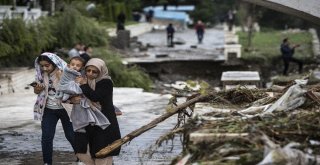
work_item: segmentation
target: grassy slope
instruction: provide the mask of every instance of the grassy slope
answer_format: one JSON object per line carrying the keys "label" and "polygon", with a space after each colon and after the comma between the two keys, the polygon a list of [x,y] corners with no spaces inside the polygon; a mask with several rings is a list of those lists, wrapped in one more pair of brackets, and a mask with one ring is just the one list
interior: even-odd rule
{"label": "grassy slope", "polygon": [[292,32],[272,31],[263,32],[255,33],[252,40],[252,45],[250,49],[252,51],[244,51],[247,47],[248,38],[247,37],[247,33],[243,32],[238,33],[239,37],[239,41],[242,46],[243,44],[242,55],[243,59],[250,61],[252,60],[254,61],[267,62],[275,58],[279,58],[281,54],[279,49],[283,38],[288,37],[292,44],[300,44],[301,46],[297,48],[295,53],[295,57],[304,61],[311,61],[313,56],[312,51],[312,37],[310,33],[305,31],[297,32],[294,33]]}

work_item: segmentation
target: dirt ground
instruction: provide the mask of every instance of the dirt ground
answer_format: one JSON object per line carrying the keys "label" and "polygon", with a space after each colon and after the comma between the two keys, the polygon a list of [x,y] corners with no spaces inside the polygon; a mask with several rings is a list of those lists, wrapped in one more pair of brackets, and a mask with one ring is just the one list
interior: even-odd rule
{"label": "dirt ground", "polygon": [[[0,161],[1,159],[0,165],[8,165],[7,159],[10,160],[10,165],[16,165],[14,164],[25,165],[39,165],[43,163],[42,158],[42,152],[40,151],[36,152],[24,153],[15,152],[17,153],[7,152],[0,152]],[[53,156],[53,164],[58,165],[69,165],[74,164],[76,165],[76,159],[75,155],[71,152],[62,151],[56,152],[58,151],[54,151]],[[11,160],[15,158],[16,159],[18,160],[16,162],[12,162]],[[70,160],[74,160],[75,161],[70,161]]]}

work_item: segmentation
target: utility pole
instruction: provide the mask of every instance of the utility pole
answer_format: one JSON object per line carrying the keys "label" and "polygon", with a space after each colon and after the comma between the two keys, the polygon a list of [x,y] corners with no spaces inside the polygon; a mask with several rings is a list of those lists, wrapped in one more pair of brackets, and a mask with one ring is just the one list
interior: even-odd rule
{"label": "utility pole", "polygon": [[51,0],[50,16],[51,15],[52,17],[55,13],[55,0]]}
{"label": "utility pole", "polygon": [[33,4],[34,8],[38,8],[39,4],[38,6],[38,1],[37,0],[33,0]]}
{"label": "utility pole", "polygon": [[17,9],[16,8],[16,0],[13,0],[12,9],[13,10]]}

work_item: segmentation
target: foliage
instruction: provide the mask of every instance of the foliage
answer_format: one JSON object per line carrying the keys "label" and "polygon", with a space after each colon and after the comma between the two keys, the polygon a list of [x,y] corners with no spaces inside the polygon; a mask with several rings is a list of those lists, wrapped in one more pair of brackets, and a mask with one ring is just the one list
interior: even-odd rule
{"label": "foliage", "polygon": [[89,18],[82,15],[74,8],[68,5],[62,13],[58,13],[55,17],[49,17],[46,21],[47,24],[51,25],[53,35],[56,36],[57,40],[56,47],[73,47],[74,44],[78,42],[89,43],[94,46],[103,46],[107,44],[107,40],[108,36],[106,30],[102,27],[95,21]]}
{"label": "foliage", "polygon": [[[79,0],[71,2],[70,6],[71,6],[81,13],[84,16],[90,17],[91,15],[91,9],[89,12],[86,8],[90,3],[86,1],[82,0]],[[93,8],[92,10],[94,10]]]}
{"label": "foliage", "polygon": [[268,9],[261,7],[259,7],[258,10],[260,11],[259,18],[259,24],[262,26],[266,27],[270,27],[278,29],[296,28],[300,28],[304,29],[310,27],[311,24],[306,21],[296,17],[296,16],[287,15],[280,12]]}
{"label": "foliage", "polygon": [[[90,18],[83,16],[75,9],[71,7],[69,7],[61,13],[57,13],[54,17],[46,17],[42,18],[35,23],[27,24],[21,19],[4,20],[2,29],[0,31],[0,66],[32,66],[35,57],[39,55],[42,50],[52,51],[57,47],[72,47],[74,43],[80,41],[86,44],[90,44],[93,46],[106,46],[108,37],[106,31],[97,22]],[[96,55],[106,60],[115,84],[115,86],[140,87],[146,90],[150,90],[151,82],[147,74],[137,67],[127,67],[121,63],[121,59],[115,54],[102,48],[96,52]]]}
{"label": "foliage", "polygon": [[213,23],[213,24],[217,22],[218,21],[224,21],[226,16],[227,11],[234,8],[235,2],[234,0],[227,0],[229,1],[221,0],[214,0],[216,1],[208,0],[204,0],[196,2],[193,2],[193,4],[191,0],[185,2],[188,3],[191,5],[195,5],[196,7],[194,11],[190,14],[194,21],[198,20],[202,20],[204,22]]}
{"label": "foliage", "polygon": [[77,10],[69,6],[61,13],[56,14],[54,17],[44,17],[34,22],[27,24],[21,19],[4,20],[0,34],[0,57],[1,59],[0,66],[21,66],[32,65],[35,57],[43,51],[52,51],[58,47],[72,47],[77,42],[82,42],[86,44],[90,44],[93,46],[103,46],[107,44],[108,35],[105,29],[92,19],[81,15]]}
{"label": "foliage", "polygon": [[127,66],[122,64],[120,57],[114,52],[108,51],[107,49],[103,48],[95,48],[94,53],[96,57],[103,59],[106,63],[108,67],[110,75],[114,81],[114,85],[118,87],[137,87],[145,89],[143,90],[149,91],[151,86],[152,82],[148,75],[146,73],[136,66],[131,67],[127,67]]}
{"label": "foliage", "polygon": [[243,32],[238,32],[240,45],[243,45],[242,52],[242,58],[246,60],[259,62],[262,63],[269,63],[275,59],[280,58],[281,53],[279,48],[283,38],[288,37],[292,43],[299,43],[302,47],[297,48],[294,56],[299,59],[304,60],[302,61],[312,60],[313,55],[312,52],[312,37],[310,33],[305,31],[296,32],[292,31],[287,31],[283,32],[279,31],[263,31],[265,32],[254,33],[252,41],[252,47],[245,46],[247,42],[247,33]]}
{"label": "foliage", "polygon": [[0,3],[0,5],[11,5],[12,4],[12,0],[1,0]]}
{"label": "foliage", "polygon": [[97,1],[92,1],[90,2],[95,2],[95,8],[93,8],[89,11],[88,11],[84,8],[90,3],[87,1],[73,1],[71,4],[77,8],[81,13],[87,16],[93,17],[100,21],[101,22],[116,22],[117,20],[117,16],[120,12],[124,12],[126,16],[127,20],[131,20],[132,12],[134,10],[140,10],[141,4],[142,3],[138,0],[119,0],[115,1],[115,0],[102,1],[96,0]]}
{"label": "foliage", "polygon": [[50,47],[55,40],[55,37],[52,36],[47,26],[39,22],[32,24],[27,24],[21,19],[13,19],[9,20],[4,20],[2,28],[0,31],[0,40],[1,38],[0,47],[0,57],[1,59],[0,66],[7,66],[32,65],[35,56],[39,54],[43,49]]}
{"label": "foliage", "polygon": [[193,18],[194,22],[197,22],[197,20],[202,20],[204,22],[212,22],[214,18],[212,15],[213,12],[214,14],[213,2],[209,0],[203,0],[202,2],[197,5],[195,9],[190,15]]}

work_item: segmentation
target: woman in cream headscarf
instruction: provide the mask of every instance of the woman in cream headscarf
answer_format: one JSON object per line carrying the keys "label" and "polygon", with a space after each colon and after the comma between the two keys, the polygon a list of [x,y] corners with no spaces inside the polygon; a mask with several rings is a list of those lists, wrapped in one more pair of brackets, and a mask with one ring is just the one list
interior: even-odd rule
{"label": "woman in cream headscarf", "polygon": [[84,133],[76,132],[75,139],[75,150],[76,154],[81,161],[87,165],[91,165],[108,164],[112,165],[112,156],[117,156],[120,152],[120,147],[109,154],[104,158],[96,158],[95,154],[103,148],[109,145],[115,141],[121,138],[120,131],[115,111],[113,104],[113,83],[110,76],[108,74],[108,70],[103,60],[96,58],[91,58],[87,63],[85,67],[85,72],[86,78],[81,77],[77,78],[77,83],[78,81],[85,97],[86,97],[94,104],[101,107],[101,111],[107,118],[110,122],[110,125],[104,130],[97,126],[91,125],[85,127],[86,132]]}

